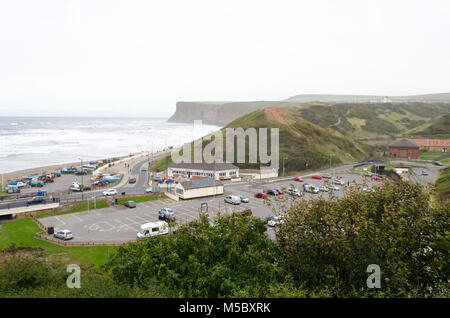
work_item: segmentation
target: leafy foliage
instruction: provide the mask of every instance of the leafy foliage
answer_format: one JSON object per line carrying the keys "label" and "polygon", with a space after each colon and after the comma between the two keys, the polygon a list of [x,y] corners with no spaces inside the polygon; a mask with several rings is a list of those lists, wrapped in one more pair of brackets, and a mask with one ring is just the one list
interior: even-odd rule
{"label": "leafy foliage", "polygon": [[201,216],[199,220],[182,227],[174,234],[169,236],[148,238],[144,243],[133,244],[120,248],[117,254],[111,258],[105,267],[112,275],[116,282],[131,284],[136,284],[141,287],[156,286],[170,296],[197,297],[218,297],[238,295],[243,295],[256,297],[264,295],[267,286],[280,280],[282,273],[280,267],[276,265],[275,256],[276,246],[265,233],[266,228],[260,220],[234,215],[230,216],[219,216],[212,225],[207,216]]}
{"label": "leafy foliage", "polygon": [[[396,184],[386,182],[383,186],[368,194],[361,191],[356,185],[347,190],[347,194],[342,200],[333,196],[328,201],[321,198],[310,201],[302,200],[284,208],[285,222],[279,229],[277,238],[283,253],[283,264],[287,272],[292,274],[298,285],[302,284],[308,289],[317,287],[328,288],[337,296],[375,295],[379,293],[393,297],[437,295],[449,276],[448,260],[449,236],[449,204],[430,205],[429,200],[430,192],[424,190],[421,186],[403,182]],[[380,291],[367,291],[366,280],[368,276],[366,269],[369,264],[377,264],[381,267],[382,287]]]}

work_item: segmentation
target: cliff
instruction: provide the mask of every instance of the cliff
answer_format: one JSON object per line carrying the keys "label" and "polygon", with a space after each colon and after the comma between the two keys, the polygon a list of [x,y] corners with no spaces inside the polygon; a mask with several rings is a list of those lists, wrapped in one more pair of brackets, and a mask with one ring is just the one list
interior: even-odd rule
{"label": "cliff", "polygon": [[204,124],[207,124],[220,126],[224,126],[234,120],[256,110],[268,107],[277,106],[288,106],[292,104],[288,102],[270,101],[258,101],[254,102],[177,102],[176,107],[176,111],[168,120],[168,122],[173,122],[192,123],[196,120],[202,120]]}

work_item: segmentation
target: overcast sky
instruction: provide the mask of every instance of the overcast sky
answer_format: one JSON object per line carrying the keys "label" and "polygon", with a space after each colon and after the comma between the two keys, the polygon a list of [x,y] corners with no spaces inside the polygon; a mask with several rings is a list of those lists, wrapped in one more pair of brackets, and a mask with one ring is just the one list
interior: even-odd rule
{"label": "overcast sky", "polygon": [[176,101],[263,100],[281,100],[297,94],[360,94],[399,95],[450,92],[450,1],[360,1],[352,1],[214,0],[114,1],[110,0],[66,1],[59,0],[19,1],[0,0],[0,115],[74,115],[145,116],[168,117],[174,112]]}

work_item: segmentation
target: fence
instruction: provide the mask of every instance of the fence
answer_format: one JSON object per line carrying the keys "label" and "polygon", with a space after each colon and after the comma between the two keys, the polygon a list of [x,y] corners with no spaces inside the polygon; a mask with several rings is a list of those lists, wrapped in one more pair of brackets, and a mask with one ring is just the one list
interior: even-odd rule
{"label": "fence", "polygon": [[91,242],[83,241],[65,241],[55,238],[52,236],[47,235],[40,233],[36,233],[35,238],[50,242],[61,246],[123,246],[129,244],[127,243],[135,242],[135,240],[131,241],[123,242],[118,242],[96,241],[89,241]]}

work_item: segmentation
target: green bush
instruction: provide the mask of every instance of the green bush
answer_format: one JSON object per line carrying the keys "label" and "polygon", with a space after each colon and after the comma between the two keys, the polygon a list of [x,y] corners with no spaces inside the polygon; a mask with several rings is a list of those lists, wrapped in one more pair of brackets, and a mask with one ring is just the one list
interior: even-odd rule
{"label": "green bush", "polygon": [[235,215],[231,216],[219,216],[212,226],[207,216],[201,216],[200,219],[182,227],[174,234],[163,237],[157,237],[149,238],[142,243],[131,244],[119,249],[117,254],[112,257],[105,267],[112,275],[117,283],[135,284],[141,287],[157,286],[159,290],[164,290],[168,296],[197,297],[219,297],[238,296],[256,297],[264,295],[268,285],[277,283],[283,277],[280,268],[276,262],[276,246],[265,233],[266,229],[262,222],[255,218],[248,218]]}
{"label": "green bush", "polygon": [[[310,290],[317,287],[329,289],[335,296],[372,296],[381,295],[395,297],[436,295],[447,280],[449,272],[447,255],[449,246],[449,205],[441,204],[431,207],[429,198],[430,192],[418,185],[403,182],[396,184],[385,182],[382,187],[376,189],[373,193],[367,194],[355,188],[347,190],[347,196],[341,199],[332,196],[328,201],[320,198],[311,201],[301,200],[285,208],[286,220],[279,230],[277,238],[283,252],[282,260],[286,271],[293,275],[297,286],[303,286]],[[366,287],[367,275],[366,270],[369,264],[377,264],[381,267],[382,287],[380,291],[370,290]]]}

